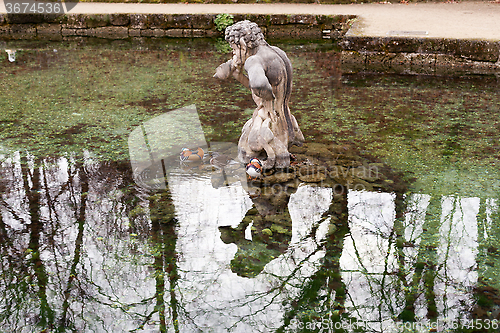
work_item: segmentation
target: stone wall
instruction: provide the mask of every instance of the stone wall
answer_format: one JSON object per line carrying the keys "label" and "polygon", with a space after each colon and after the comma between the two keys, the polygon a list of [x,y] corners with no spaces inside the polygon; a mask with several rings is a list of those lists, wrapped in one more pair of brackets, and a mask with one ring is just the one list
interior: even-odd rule
{"label": "stone wall", "polygon": [[[328,38],[338,43],[342,53],[342,62],[349,65],[352,69],[404,73],[440,74],[459,71],[479,73],[498,73],[500,69],[500,43],[476,40],[457,40],[398,37],[359,37],[345,36],[355,18],[353,15],[270,15],[240,14],[234,16],[234,22],[246,19],[256,22],[260,26],[267,37],[298,39],[315,39]],[[60,16],[25,14],[10,15],[0,14],[0,40],[63,40],[78,37],[91,37],[107,39],[149,38],[172,37],[214,37],[224,35],[215,26],[216,14],[67,14]]]}
{"label": "stone wall", "polygon": [[[14,39],[37,39],[62,40],[68,37],[82,36],[112,39],[124,39],[134,37],[212,37],[222,35],[214,26],[215,14],[96,14],[92,15],[82,14],[68,14],[61,16],[56,16],[37,14],[27,14],[5,15],[0,14],[0,38],[5,40]],[[338,15],[334,16],[320,15],[262,15],[240,14],[234,16],[234,22],[247,19],[258,23],[266,35],[274,37],[307,38],[334,38],[341,37],[348,30],[350,20],[355,16]]]}
{"label": "stone wall", "polygon": [[342,62],[360,70],[370,70],[397,73],[437,74],[444,75],[463,72],[480,74],[495,73],[500,72],[500,43],[491,41],[431,38],[393,37],[345,37],[339,42],[343,52]]}

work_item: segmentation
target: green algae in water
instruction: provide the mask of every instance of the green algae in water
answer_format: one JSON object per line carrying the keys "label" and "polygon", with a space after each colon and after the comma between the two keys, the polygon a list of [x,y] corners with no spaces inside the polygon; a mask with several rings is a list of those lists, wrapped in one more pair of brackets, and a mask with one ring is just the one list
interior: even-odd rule
{"label": "green algae in water", "polygon": [[352,142],[364,148],[367,153],[379,157],[392,167],[402,171],[408,176],[416,179],[415,190],[432,193],[437,195],[454,194],[488,197],[498,195],[498,162],[499,158],[498,133],[500,129],[500,123],[495,115],[500,106],[497,83],[489,76],[478,82],[465,78],[420,78],[411,82],[410,77],[374,75],[361,85],[357,83],[361,78],[346,76],[345,83],[335,95],[323,102],[324,109],[331,113],[331,119],[320,126],[329,127],[334,131],[335,140],[339,142]]}
{"label": "green algae in water", "polygon": [[[78,306],[96,305],[99,309],[89,324],[105,322],[106,317],[115,319],[114,324],[130,321],[133,325],[122,330],[136,330],[142,326],[160,328],[165,309],[179,310],[179,303],[189,309],[192,300],[213,298],[212,289],[224,280],[204,281],[209,272],[224,278],[236,275],[242,279],[273,279],[269,290],[244,299],[222,302],[216,313],[235,304],[234,311],[270,295],[258,311],[276,306],[272,319],[286,323],[289,318],[310,321],[327,318],[347,322],[364,308],[345,310],[346,298],[356,291],[356,285],[349,290],[344,285],[362,275],[364,271],[352,272],[351,279],[344,279],[339,260],[355,231],[355,226],[347,227],[347,217],[364,216],[333,205],[324,212],[327,241],[322,241],[318,251],[325,254],[315,261],[307,257],[297,267],[313,273],[301,280],[294,275],[260,275],[275,259],[286,260],[286,253],[276,250],[278,245],[246,240],[237,249],[229,246],[224,250],[233,252],[236,258],[210,264],[197,275],[198,268],[177,269],[177,265],[185,265],[182,251],[195,251],[197,246],[175,247],[185,239],[176,239],[177,235],[191,236],[176,223],[190,203],[178,199],[174,218],[174,206],[168,192],[149,197],[134,186],[130,171],[127,140],[130,134],[144,123],[177,108],[195,104],[206,140],[236,143],[243,125],[253,112],[254,104],[248,91],[234,81],[220,82],[212,78],[214,69],[228,58],[210,41],[185,41],[159,40],[145,43],[47,44],[37,50],[19,51],[16,63],[0,62],[0,78],[5,89],[0,90],[0,130],[2,167],[8,177],[2,179],[2,208],[12,202],[22,202],[32,209],[28,215],[37,216],[38,207],[51,214],[36,222],[46,228],[17,231],[3,228],[1,235],[17,240],[27,231],[31,237],[29,251],[17,253],[17,248],[4,252],[30,269],[1,273],[14,282],[20,276],[20,283],[12,284],[5,299],[17,299],[16,293],[24,297],[17,303],[26,308],[29,299],[42,309],[41,318],[49,322],[63,317],[65,307],[44,295],[44,290],[57,290],[61,299],[72,300]],[[455,285],[446,274],[437,275],[439,251],[454,251],[456,245],[478,233],[468,249],[475,257],[475,264],[469,269],[478,275],[477,284],[464,291],[477,305],[475,315],[494,310],[498,292],[499,242],[498,219],[499,106],[498,81],[492,77],[427,77],[356,74],[342,74],[335,61],[339,57],[331,48],[322,46],[280,45],[287,51],[295,70],[291,107],[308,142],[318,142],[339,147],[354,145],[364,158],[384,163],[411,182],[407,193],[352,192],[353,196],[385,195],[397,202],[393,229],[364,230],[363,237],[378,236],[377,240],[394,244],[399,258],[405,258],[394,271],[384,269],[379,280],[366,273],[374,297],[381,300],[380,308],[388,307],[401,320],[417,320],[412,303],[420,294],[428,302],[431,318],[438,309],[432,301],[436,290],[452,290]],[[454,242],[453,216],[459,216],[467,203],[480,208],[473,219],[477,229],[464,228],[459,242]],[[101,265],[89,267],[75,259],[97,249],[106,254]],[[57,272],[43,256],[53,249],[60,250],[65,266]],[[116,296],[132,282],[139,283],[127,291],[154,290],[152,295],[138,297],[128,303],[129,294]],[[281,224],[262,229],[262,237],[289,235]],[[10,177],[23,177],[20,187],[41,185],[36,191],[3,186]],[[50,184],[60,191],[42,188],[44,176],[53,174],[64,175]],[[202,176],[190,176],[186,182],[176,185],[183,189],[192,183],[205,181]],[[213,234],[213,230],[195,229],[191,237]],[[68,223],[74,234],[56,228],[60,222]],[[87,273],[101,271],[104,277],[86,280]],[[83,162],[82,151],[91,152],[95,160]],[[66,271],[71,272],[68,278],[48,285]],[[104,281],[118,287],[108,294]],[[59,221],[57,213],[60,205],[67,207]],[[197,208],[186,211],[189,217],[196,216]],[[198,220],[190,220],[189,227],[202,225]],[[205,318],[201,310],[190,318]],[[174,298],[180,287],[184,299]],[[87,319],[76,316],[84,328]],[[203,277],[193,283],[192,275]],[[443,207],[447,207],[447,215],[441,216]],[[197,289],[197,283],[203,283],[204,290]],[[54,305],[56,313],[44,305]],[[442,279],[447,285],[434,285]],[[404,234],[412,227],[413,235]],[[279,304],[272,303],[279,294]],[[32,168],[38,162],[43,168]],[[95,218],[88,212],[99,212]],[[290,228],[288,219],[282,225]],[[68,246],[74,239],[76,246]],[[412,286],[407,281],[419,282]]]}
{"label": "green algae in water", "polygon": [[193,84],[193,80],[206,80],[208,67],[201,71],[202,62],[193,60],[193,53],[204,58],[208,52],[191,52],[182,48],[144,51],[135,49],[122,51],[89,47],[82,49],[36,50],[19,53],[16,63],[2,63],[2,79],[4,88],[0,94],[0,107],[2,111],[1,127],[2,143],[8,147],[26,149],[41,155],[51,155],[64,151],[87,149],[108,160],[127,160],[127,136],[135,127],[161,113],[196,102],[200,105],[205,104],[202,98],[209,88]]}

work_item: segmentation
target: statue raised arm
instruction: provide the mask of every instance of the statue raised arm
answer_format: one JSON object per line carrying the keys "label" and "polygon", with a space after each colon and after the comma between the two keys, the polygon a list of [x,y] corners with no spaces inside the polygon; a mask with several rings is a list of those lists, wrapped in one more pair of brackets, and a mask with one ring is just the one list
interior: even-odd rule
{"label": "statue raised arm", "polygon": [[263,160],[263,168],[268,169],[286,167],[290,165],[290,158],[289,147],[293,145],[302,145],[304,138],[298,126],[296,119],[290,112],[288,105],[292,87],[292,67],[290,61],[284,52],[277,47],[271,46],[266,42],[260,29],[256,23],[245,20],[228,27],[225,32],[225,37],[232,47],[233,53],[232,59],[219,66],[214,77],[225,79],[232,76],[245,86],[251,90],[253,99],[257,106],[252,117],[244,125],[238,145],[238,157],[240,161],[246,163],[252,158],[258,158]]}

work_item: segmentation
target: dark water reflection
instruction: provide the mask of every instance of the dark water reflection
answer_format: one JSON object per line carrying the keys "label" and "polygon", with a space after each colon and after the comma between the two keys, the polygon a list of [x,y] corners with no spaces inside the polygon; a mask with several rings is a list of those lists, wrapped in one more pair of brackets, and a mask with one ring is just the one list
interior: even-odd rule
{"label": "dark water reflection", "polygon": [[[421,164],[408,166],[408,144],[401,137],[415,139],[415,151],[431,142],[418,126],[419,119],[435,135],[425,116],[412,114],[412,123],[401,134],[402,100],[419,112],[427,97],[415,103],[417,93],[431,91],[432,83],[413,91],[412,102],[403,99],[407,86],[420,86],[416,77],[402,83],[397,79],[382,90],[363,90],[367,80],[374,86],[383,84],[384,79],[371,79],[366,76],[344,75],[323,58],[324,53],[303,55],[298,50],[291,52],[301,79],[307,80],[308,67],[300,62],[300,57],[313,56],[317,65],[329,67],[320,77],[310,77],[310,82],[322,81],[329,88],[328,99],[303,81],[296,84],[297,96],[316,96],[320,108],[308,108],[299,97],[295,105],[309,141],[332,142],[328,136],[335,131],[337,145],[355,142],[362,150],[354,161],[379,165],[394,163],[394,169],[383,173],[387,187],[376,187],[374,181],[359,183],[365,187],[334,187],[331,182],[311,183],[297,182],[281,194],[256,196],[243,180],[237,178],[225,185],[217,180],[221,173],[210,168],[187,168],[173,164],[166,169],[163,188],[155,189],[138,180],[128,160],[103,156],[102,150],[118,150],[120,155],[127,152],[118,144],[110,148],[80,119],[82,126],[59,130],[57,138],[75,140],[71,148],[55,153],[49,148],[20,149],[14,140],[0,155],[0,293],[0,330],[7,332],[316,332],[404,332],[403,324],[409,332],[426,332],[440,324],[436,331],[465,332],[496,332],[499,317],[498,272],[499,211],[497,186],[491,182],[483,193],[473,189],[478,183],[459,177],[464,186],[460,192],[429,184],[454,183],[451,176],[466,174],[449,166],[471,162],[482,171],[494,172],[481,161],[496,162],[496,158],[471,149],[474,133],[460,139],[462,156],[457,155],[451,137],[439,138],[422,159],[440,155],[446,163],[428,160],[428,175],[420,171]],[[242,92],[228,85],[229,93],[216,91],[223,100],[236,96],[237,112],[229,112],[222,121],[211,114],[222,107],[206,101],[200,105],[200,119],[208,141],[236,141],[242,109],[253,107]],[[124,126],[108,125],[112,134],[123,130],[126,137],[140,124],[166,112],[159,106],[166,102],[169,111],[179,106],[168,99],[145,94],[141,106],[149,111]],[[351,105],[360,107],[357,120],[346,113],[342,116],[348,124],[328,130],[321,121]],[[383,113],[383,97],[362,103],[361,96],[381,94],[398,101],[389,115]],[[368,139],[375,132],[367,125],[376,123],[389,133],[381,139]],[[489,92],[491,114],[498,111],[496,91]],[[384,140],[390,145],[400,144],[400,157],[382,145]],[[14,137],[16,132],[3,121],[3,137]],[[129,59],[128,51],[110,52],[110,57]],[[83,95],[77,97],[85,107],[96,107]],[[135,95],[121,102],[138,107]],[[485,136],[499,141],[484,125]],[[478,145],[481,150],[490,147],[496,155],[495,145]],[[324,152],[309,158],[327,159]],[[473,131],[480,126],[470,122],[468,130]],[[186,61],[206,59],[198,54]],[[114,123],[113,119],[98,118],[100,122]],[[84,107],[71,111],[78,114],[86,112]],[[434,98],[431,113],[440,102]],[[50,136],[50,127],[39,134]],[[407,172],[402,179],[395,175]]]}

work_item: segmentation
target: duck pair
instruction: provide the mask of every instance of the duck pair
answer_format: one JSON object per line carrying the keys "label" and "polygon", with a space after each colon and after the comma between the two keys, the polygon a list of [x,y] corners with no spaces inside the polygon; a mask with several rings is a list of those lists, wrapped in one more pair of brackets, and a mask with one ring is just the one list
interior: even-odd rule
{"label": "duck pair", "polygon": [[[185,162],[202,161],[205,153],[202,148],[197,148],[197,150],[191,150],[187,148],[182,148],[180,155],[180,161]],[[250,177],[252,179],[261,177],[262,171],[262,162],[256,158],[252,158],[246,166],[246,172]],[[214,152],[210,160],[210,164],[219,169],[223,168],[233,161],[233,160],[224,155]]]}

